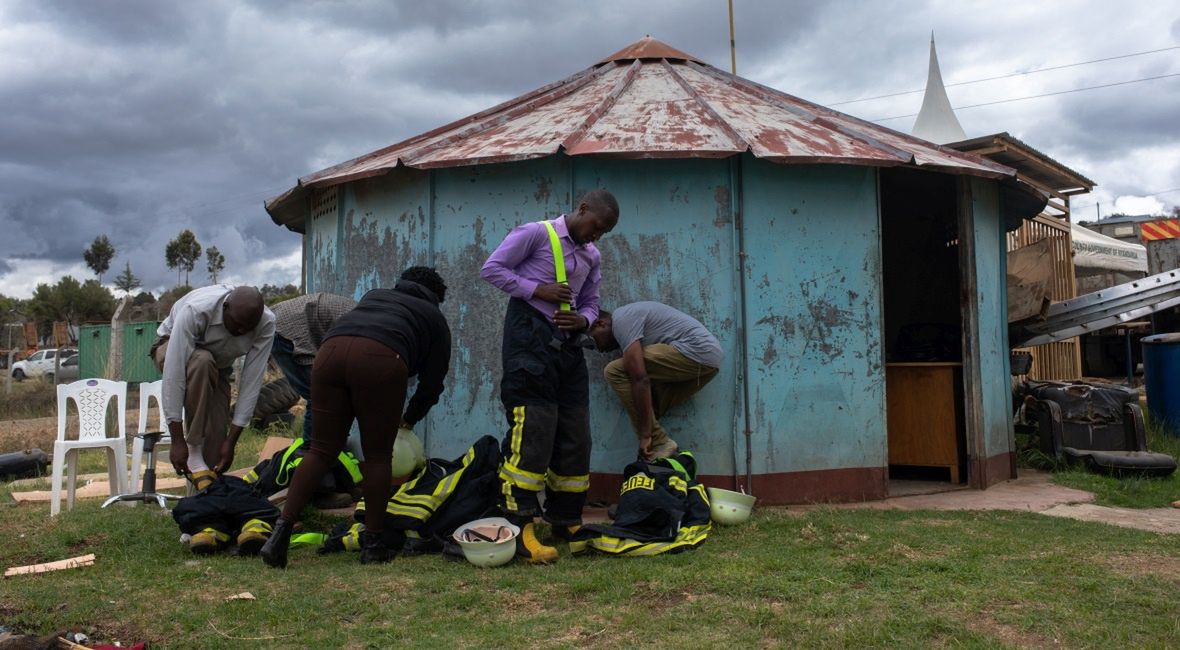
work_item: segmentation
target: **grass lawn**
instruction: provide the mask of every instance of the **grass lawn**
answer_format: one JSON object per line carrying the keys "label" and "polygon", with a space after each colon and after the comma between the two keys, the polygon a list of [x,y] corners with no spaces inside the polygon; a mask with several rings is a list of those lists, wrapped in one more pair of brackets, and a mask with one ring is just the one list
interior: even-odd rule
{"label": "grass lawn", "polygon": [[[50,520],[47,504],[14,504],[0,483],[0,567],[17,566],[95,553],[95,566],[0,581],[0,625],[37,636],[68,629],[85,631],[94,642],[149,642],[152,647],[204,648],[377,647],[496,647],[526,645],[545,647],[917,647],[958,645],[970,647],[1174,647],[1180,645],[1180,538],[1028,513],[760,509],[746,526],[715,529],[701,548],[678,555],[652,558],[566,557],[549,568],[516,564],[484,570],[434,557],[399,558],[385,567],[360,566],[355,553],[318,556],[311,550],[294,550],[288,571],[268,570],[258,558],[195,557],[178,540],[179,532],[167,512],[152,506],[99,508],[99,500],[81,500],[76,508]],[[1101,503],[1139,507],[1161,506],[1180,497],[1180,479],[1117,479],[1063,470],[1056,481],[1097,492]],[[248,431],[239,444],[236,466],[253,464],[264,437]],[[1178,455],[1180,441],[1152,431],[1151,449]],[[80,471],[104,471],[105,464],[98,454],[83,454]],[[258,599],[227,601],[226,597],[247,591]],[[334,521],[315,515],[309,519],[328,528]]]}
{"label": "grass lawn", "polygon": [[[762,509],[743,527],[716,528],[699,550],[657,558],[564,557],[555,566],[535,567],[514,563],[498,569],[480,569],[434,557],[399,558],[384,567],[361,566],[354,553],[319,556],[309,550],[294,550],[287,571],[268,570],[258,558],[194,557],[178,541],[178,530],[167,513],[150,506],[101,508],[91,499],[51,521],[45,505],[16,505],[0,493],[0,566],[13,566],[95,553],[94,567],[5,579],[0,594],[0,622],[23,632],[42,634],[67,628],[82,629],[97,641],[149,641],[153,647],[212,648],[267,647],[497,647],[528,644],[544,647],[773,647],[1060,646],[1163,647],[1180,645],[1180,538],[1026,513],[823,510],[802,514],[786,509]],[[226,596],[249,590],[258,600],[226,602]]]}

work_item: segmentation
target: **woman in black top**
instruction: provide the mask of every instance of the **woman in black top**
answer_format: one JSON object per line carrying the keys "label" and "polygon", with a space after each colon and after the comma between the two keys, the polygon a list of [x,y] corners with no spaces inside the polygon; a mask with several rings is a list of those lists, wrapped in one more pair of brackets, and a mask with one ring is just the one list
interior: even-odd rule
{"label": "woman in black top", "polygon": [[[449,327],[438,306],[444,300],[446,285],[433,267],[410,267],[392,289],[375,289],[365,294],[354,310],[340,317],[326,335],[313,363],[311,387],[315,405],[312,413],[313,435],[308,452],[294,474],[283,511],[260,555],[269,566],[285,567],[292,526],[328,468],[343,448],[354,417],[359,425],[364,460],[362,464],[365,520],[360,561],[364,563],[389,562],[395,551],[381,541],[391,484],[391,454],[399,423],[410,428],[424,417],[440,396],[450,360],[451,338]],[[417,375],[419,379],[415,394],[405,403],[408,378]]]}

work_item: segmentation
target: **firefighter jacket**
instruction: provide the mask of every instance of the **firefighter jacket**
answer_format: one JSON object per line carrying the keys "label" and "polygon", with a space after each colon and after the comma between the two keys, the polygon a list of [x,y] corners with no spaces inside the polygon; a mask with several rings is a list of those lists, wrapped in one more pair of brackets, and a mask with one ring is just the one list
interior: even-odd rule
{"label": "firefighter jacket", "polygon": [[649,462],[637,461],[625,467],[615,521],[608,524],[588,524],[579,530],[573,539],[587,542],[588,547],[604,553],[618,555],[647,556],[677,552],[698,546],[705,540],[711,528],[709,500],[704,486],[695,480],[695,460],[690,452],[685,451],[668,458]]}
{"label": "firefighter jacket", "polygon": [[[429,459],[424,467],[408,481],[402,484],[387,504],[387,531],[400,530],[412,538],[444,540],[463,524],[482,517],[494,507],[499,484],[498,467],[501,459],[498,440],[491,436],[483,436],[462,456],[452,461]],[[363,528],[366,506],[363,500],[357,503],[354,519],[359,523],[339,525],[329,534],[324,544],[324,551],[357,550],[359,534]]]}
{"label": "firefighter jacket", "polygon": [[[307,441],[299,437],[288,448],[277,451],[270,458],[259,463],[245,477],[245,481],[253,486],[254,491],[262,497],[268,497],[287,487],[297,467],[301,462],[308,449]],[[317,489],[317,493],[331,492],[342,493],[350,492],[362,482],[359,460],[349,451],[341,451],[328,473],[325,474],[321,484]]]}

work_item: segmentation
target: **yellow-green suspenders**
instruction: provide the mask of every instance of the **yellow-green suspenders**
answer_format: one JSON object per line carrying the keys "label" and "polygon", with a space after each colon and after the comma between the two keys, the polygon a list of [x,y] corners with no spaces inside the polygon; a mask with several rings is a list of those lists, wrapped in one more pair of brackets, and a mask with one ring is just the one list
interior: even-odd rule
{"label": "yellow-green suspenders", "polygon": [[[564,261],[564,255],[560,239],[551,221],[542,221],[547,229],[554,259],[556,282],[563,285],[567,284],[567,279]],[[558,308],[563,311],[570,311],[572,306],[568,303],[561,303]]]}

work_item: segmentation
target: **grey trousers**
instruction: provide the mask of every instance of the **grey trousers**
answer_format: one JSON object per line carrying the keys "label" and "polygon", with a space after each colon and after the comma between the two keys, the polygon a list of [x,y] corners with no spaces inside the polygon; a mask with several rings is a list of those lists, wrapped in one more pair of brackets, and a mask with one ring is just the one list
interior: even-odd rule
{"label": "grey trousers", "polygon": [[[230,404],[230,389],[232,368],[219,369],[211,353],[202,349],[195,349],[189,358],[186,367],[186,386],[184,402],[185,440],[190,445],[201,446],[204,457],[211,467],[220,457],[221,446],[225,439],[231,417]],[[153,345],[152,355],[157,368],[163,371],[168,346],[166,338],[159,338]]]}

